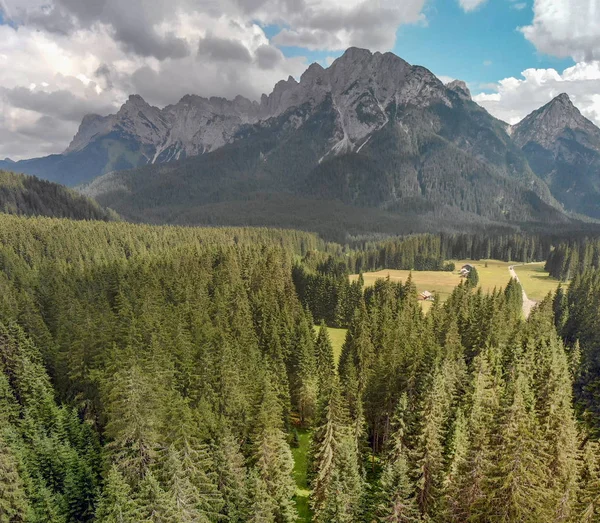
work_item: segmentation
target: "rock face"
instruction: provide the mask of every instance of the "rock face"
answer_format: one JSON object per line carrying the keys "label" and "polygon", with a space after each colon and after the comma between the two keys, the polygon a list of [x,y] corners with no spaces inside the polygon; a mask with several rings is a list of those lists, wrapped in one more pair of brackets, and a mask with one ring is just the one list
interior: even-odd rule
{"label": "rock face", "polygon": [[467,86],[466,82],[459,80],[455,80],[445,85],[447,88],[453,91],[459,95],[463,99],[468,100],[472,99],[470,91]]}
{"label": "rock face", "polygon": [[[328,141],[328,156],[356,150],[364,145],[370,134],[390,121],[387,109],[391,104],[424,107],[437,103],[452,105],[448,89],[428,70],[408,63],[391,53],[372,53],[365,49],[350,48],[327,69],[315,63],[308,68],[298,81],[291,77],[276,84],[271,94],[262,96],[261,102],[254,102],[239,96],[232,100],[215,97],[210,98],[188,95],[175,104],[161,109],[150,105],[138,95],[132,95],[115,115],[86,115],[76,135],[63,154],[41,159],[28,160],[18,166],[25,172],[72,185],[90,180],[102,173],[153,163],[162,163],[207,153],[234,141],[241,130],[246,126],[269,121],[293,110],[299,109],[288,124],[298,128],[311,112],[329,99],[336,111],[335,129]],[[70,177],[70,169],[77,169],[77,173]],[[87,154],[93,161],[84,161]]]}
{"label": "rock face", "polygon": [[571,101],[567,94],[563,93],[541,108],[533,112],[512,128],[512,139],[523,150],[533,170],[547,183],[555,197],[564,204],[568,210],[600,218],[600,129],[581,114]]}
{"label": "rock face", "polygon": [[[277,83],[271,93],[254,102],[240,96],[232,100],[189,95],[162,109],[150,105],[139,96],[133,94],[115,115],[86,115],[75,138],[63,154],[13,163],[10,168],[73,186],[105,176],[91,186],[94,193],[109,194],[116,187],[129,197],[118,209],[126,214],[126,204],[141,208],[145,205],[133,191],[142,190],[146,194],[169,193],[175,200],[164,204],[184,208],[189,202],[215,204],[229,198],[246,198],[250,192],[281,191],[340,201],[346,204],[392,209],[444,207],[496,221],[561,220],[561,202],[567,209],[598,216],[600,131],[577,111],[565,94],[512,127],[495,119],[473,101],[467,85],[458,79],[445,85],[426,68],[412,65],[393,54],[350,48],[327,68],[313,63],[298,80],[290,77]],[[119,173],[131,169],[148,178],[148,187],[130,181],[132,176]]]}
{"label": "rock face", "polygon": [[[315,227],[313,209],[321,209],[323,221],[359,230],[355,221],[375,209],[383,221],[403,215],[405,230],[420,230],[427,221],[436,223],[435,227],[481,223],[531,222],[560,223],[567,219],[545,183],[531,171],[525,156],[506,133],[506,124],[495,119],[471,100],[467,85],[458,81],[446,86],[427,69],[412,65],[390,53],[381,54],[351,47],[327,69],[313,63],[297,81],[293,78],[277,83],[272,93],[256,104],[240,99],[230,102],[189,97],[161,111],[168,128],[159,146],[146,156],[148,164],[129,171],[104,174],[82,189],[126,217],[156,222],[241,224]],[[185,156],[185,161],[167,162]]]}

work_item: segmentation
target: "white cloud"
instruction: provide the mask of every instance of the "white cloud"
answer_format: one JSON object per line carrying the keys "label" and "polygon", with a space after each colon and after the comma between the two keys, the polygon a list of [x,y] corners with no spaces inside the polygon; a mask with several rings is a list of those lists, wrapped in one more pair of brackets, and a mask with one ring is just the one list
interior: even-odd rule
{"label": "white cloud", "polygon": [[495,86],[495,93],[481,93],[474,96],[474,100],[484,107],[492,114],[498,118],[512,124],[516,123],[528,114],[546,103],[558,95],[564,92],[568,94],[573,102],[583,114],[598,125],[600,125],[600,93],[598,89],[600,77],[600,62],[596,61],[588,63],[579,63],[564,70],[562,74],[553,69],[528,69],[523,72],[520,79],[512,77],[501,80]]}
{"label": "white cloud", "polygon": [[470,12],[475,10],[485,3],[488,0],[459,0],[459,3],[462,9],[466,12]]}
{"label": "white cloud", "polygon": [[449,76],[441,75],[437,75],[438,79],[441,81],[445,84],[447,84],[455,80],[455,78]]}
{"label": "white cloud", "polygon": [[511,9],[517,10],[519,11],[525,9],[527,6],[527,4],[523,2],[518,2],[516,3],[511,3]]}
{"label": "white cloud", "polygon": [[[15,159],[63,151],[76,131],[80,117],[86,113],[116,111],[131,93],[141,94],[149,103],[161,106],[178,101],[184,94],[214,95],[231,97],[240,94],[257,100],[263,92],[270,92],[276,82],[289,76],[299,77],[308,65],[304,57],[286,58],[277,45],[297,45],[305,48],[338,51],[352,45],[388,50],[394,45],[396,32],[401,24],[423,22],[423,0],[280,0],[0,0],[0,12],[11,25],[0,25],[0,66],[2,81],[0,92],[0,157],[9,156]],[[272,25],[284,28],[270,40],[261,27]]]}
{"label": "white cloud", "polygon": [[487,67],[492,65],[494,63],[490,60],[484,60],[483,63],[483,65]]}
{"label": "white cloud", "polygon": [[525,37],[536,46],[538,50],[546,54],[561,57],[572,57],[577,61],[588,61],[600,59],[600,3],[596,0],[534,0],[534,18],[532,24],[521,29]]}

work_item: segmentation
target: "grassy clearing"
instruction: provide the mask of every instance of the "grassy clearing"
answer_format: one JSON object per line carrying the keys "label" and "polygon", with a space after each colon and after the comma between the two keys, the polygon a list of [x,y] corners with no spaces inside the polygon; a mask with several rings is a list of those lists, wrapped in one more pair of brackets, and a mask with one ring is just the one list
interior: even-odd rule
{"label": "grassy clearing", "polygon": [[[427,290],[439,295],[442,301],[446,300],[461,279],[458,274],[458,270],[466,263],[476,267],[479,275],[479,284],[486,293],[506,286],[510,279],[509,268],[513,263],[494,260],[481,260],[477,261],[465,260],[454,260],[456,271],[452,273],[437,271],[411,271],[418,293]],[[538,301],[544,298],[548,292],[554,292],[559,282],[547,274],[543,269],[544,263],[534,263],[514,267],[529,298]],[[377,279],[385,279],[389,276],[391,281],[405,282],[411,272],[406,270],[383,270],[363,274],[366,286],[373,285]],[[420,302],[425,312],[431,308],[431,302]],[[351,280],[357,279],[359,275],[350,275]]]}
{"label": "grassy clearing", "polygon": [[338,364],[342,348],[346,337],[347,329],[327,327],[330,340],[331,341],[334,355],[334,360],[336,365]]}
{"label": "grassy clearing", "polygon": [[454,261],[457,271],[465,264],[470,264],[476,268],[479,276],[479,285],[485,293],[491,292],[496,288],[498,289],[506,287],[511,278],[509,271],[509,267],[512,263],[495,260],[481,260],[477,261],[465,260]]}
{"label": "grassy clearing", "polygon": [[[413,271],[412,277],[419,293],[425,290],[439,294],[442,301],[446,300],[453,290],[455,286],[459,284],[460,278],[456,272],[428,271]],[[380,271],[367,273],[363,274],[364,281],[366,286],[373,285],[377,279],[384,279],[389,276],[390,280],[396,282],[405,282],[412,271],[405,270],[382,270]],[[357,279],[359,275],[350,275],[351,281]],[[431,306],[423,302],[426,307]]]}
{"label": "grassy clearing", "polygon": [[544,271],[544,262],[540,263],[533,263],[521,266],[516,265],[515,270],[524,289],[527,294],[529,299],[540,301],[544,299],[550,291],[554,293],[560,282],[556,279],[550,276],[548,272]]}
{"label": "grassy clearing", "polygon": [[307,479],[307,470],[308,464],[307,455],[310,443],[311,433],[307,430],[299,428],[298,433],[299,446],[292,449],[294,461],[294,468],[293,473],[297,488],[295,498],[296,505],[298,513],[298,523],[307,523],[311,521],[312,515],[309,504],[309,491]]}

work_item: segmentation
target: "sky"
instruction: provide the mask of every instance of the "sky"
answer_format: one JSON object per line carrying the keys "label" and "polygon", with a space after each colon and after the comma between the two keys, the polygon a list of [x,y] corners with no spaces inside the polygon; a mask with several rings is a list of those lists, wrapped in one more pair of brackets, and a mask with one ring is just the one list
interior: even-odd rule
{"label": "sky", "polygon": [[116,112],[131,93],[139,94],[150,103],[161,107],[178,101],[184,94],[233,97],[239,94],[254,99],[270,92],[276,82],[291,75],[298,78],[312,61],[327,66],[349,46],[365,47],[373,51],[391,51],[409,62],[427,67],[442,80],[460,79],[466,81],[475,100],[495,116],[512,124],[565,91],[584,115],[600,126],[600,0],[29,0],[0,0],[0,158],[20,159],[62,152],[66,148],[86,113],[108,114]]}

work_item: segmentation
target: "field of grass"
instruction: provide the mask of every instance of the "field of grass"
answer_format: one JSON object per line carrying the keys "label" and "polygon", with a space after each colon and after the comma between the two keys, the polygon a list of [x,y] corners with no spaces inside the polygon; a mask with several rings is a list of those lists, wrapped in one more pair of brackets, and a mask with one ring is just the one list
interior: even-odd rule
{"label": "field of grass", "polygon": [[558,286],[560,282],[556,279],[550,276],[544,269],[544,262],[540,263],[533,263],[521,266],[515,265],[515,270],[524,289],[527,294],[529,299],[540,301],[544,299],[549,292],[554,292]]}
{"label": "field of grass", "polygon": [[297,488],[295,498],[296,505],[298,513],[298,523],[307,523],[311,521],[312,515],[309,505],[309,491],[307,479],[307,470],[308,464],[307,455],[310,443],[311,433],[307,430],[301,428],[298,432],[299,447],[292,448],[294,463],[294,468],[293,473]]}
{"label": "field of grass", "polygon": [[464,264],[470,264],[476,268],[479,276],[479,285],[485,293],[491,292],[496,288],[498,289],[506,287],[511,278],[509,271],[509,267],[514,264],[496,260],[477,260],[479,261],[464,260],[454,261],[458,271]]}
{"label": "field of grass", "polygon": [[342,348],[346,337],[347,329],[327,327],[330,340],[331,341],[334,355],[334,360],[336,365],[338,364]]}
{"label": "field of grass", "polygon": [[[457,271],[465,264],[470,264],[476,268],[479,276],[479,284],[486,293],[506,286],[510,279],[509,267],[512,263],[495,260],[481,260],[477,261],[463,260],[454,261],[457,270],[453,273],[437,271],[412,271],[412,276],[418,292],[427,290],[440,296],[441,300],[445,301],[461,280]],[[543,271],[544,263],[537,263],[520,266],[516,265],[515,269],[524,288],[529,298],[538,301],[544,298],[547,293],[556,290],[558,282]],[[376,280],[389,277],[392,281],[405,282],[411,272],[406,270],[382,270],[363,274],[365,285],[373,285]],[[431,306],[431,302],[421,302],[424,310],[428,311]],[[359,275],[350,275],[351,280],[357,279]]]}
{"label": "field of grass", "polygon": [[[412,277],[419,293],[426,290],[440,295],[442,302],[446,300],[453,290],[455,286],[459,284],[461,280],[457,273],[437,271],[412,271]],[[375,272],[364,273],[363,276],[366,286],[373,285],[377,279],[385,279],[389,276],[391,281],[404,283],[407,279],[411,271],[405,270],[386,270],[388,269]],[[357,279],[359,275],[350,275],[351,281]]]}

